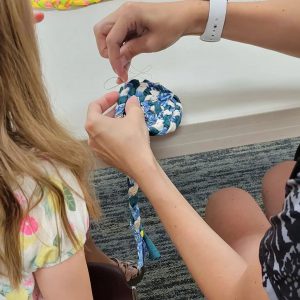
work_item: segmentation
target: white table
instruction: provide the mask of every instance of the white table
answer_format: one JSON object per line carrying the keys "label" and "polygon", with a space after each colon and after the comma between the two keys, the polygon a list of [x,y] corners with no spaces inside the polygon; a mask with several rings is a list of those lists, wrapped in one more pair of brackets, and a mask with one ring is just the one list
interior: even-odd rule
{"label": "white table", "polygon": [[[149,73],[144,77],[161,83],[176,93],[182,100],[185,112],[181,130],[174,136],[154,142],[154,146],[161,157],[201,151],[270,139],[298,135],[300,120],[298,116],[300,104],[300,60],[270,51],[242,44],[225,41],[214,44],[201,42],[197,37],[185,37],[172,47],[160,53],[141,55],[134,60],[133,65],[139,71],[151,66]],[[107,92],[107,86],[113,85],[111,80],[105,88],[105,82],[114,75],[108,62],[99,56],[93,33],[93,25],[98,21],[121,5],[124,1],[114,0],[85,8],[66,12],[48,11],[44,22],[38,26],[38,32],[45,76],[55,111],[64,124],[79,138],[85,139],[84,123],[88,103]]]}

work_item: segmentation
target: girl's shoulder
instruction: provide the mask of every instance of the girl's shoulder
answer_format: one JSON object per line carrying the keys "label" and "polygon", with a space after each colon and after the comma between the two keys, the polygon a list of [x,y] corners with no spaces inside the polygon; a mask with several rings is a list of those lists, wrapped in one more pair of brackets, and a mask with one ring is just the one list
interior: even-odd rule
{"label": "girl's shoulder", "polygon": [[[42,186],[41,184],[37,184],[33,178],[28,176],[24,176],[19,180],[19,185],[14,191],[15,196],[19,202],[25,213],[24,215],[37,216],[40,221],[46,221],[47,225],[50,221],[55,219],[56,224],[60,219],[57,203],[57,196],[46,186]],[[42,172],[47,180],[57,188],[58,188],[64,197],[66,212],[70,222],[72,224],[72,218],[80,216],[83,212],[86,217],[87,211],[86,204],[84,198],[84,196],[79,183],[75,175],[67,168],[60,164],[51,161],[43,160],[40,165]]]}
{"label": "girl's shoulder", "polygon": [[[86,240],[86,235],[89,225],[89,218],[87,209],[80,186],[76,178],[71,171],[61,165],[47,161],[42,161],[40,166],[47,178],[57,186],[61,191],[64,197],[67,219],[74,234],[79,242],[75,247],[65,230],[61,218],[61,214],[56,202],[55,195],[46,188],[42,187],[42,194],[34,180],[28,176],[18,177],[18,186],[14,191],[15,196],[24,210],[24,216],[21,223],[20,230],[20,246],[23,259],[23,277],[19,291],[14,290],[10,284],[7,278],[0,275],[0,300],[2,295],[6,296],[17,295],[14,299],[32,299],[33,295],[36,290],[35,280],[33,273],[39,269],[50,267],[61,263],[71,257],[83,247]],[[22,291],[22,297],[18,294]]]}
{"label": "girl's shoulder", "polygon": [[[78,249],[75,249],[64,228],[61,218],[61,214],[56,201],[56,196],[46,188],[40,191],[33,179],[24,177],[20,190],[15,190],[15,195],[21,205],[27,212],[22,222],[20,232],[21,248],[24,253],[24,269],[32,273],[37,269],[54,265],[66,259],[76,253]],[[65,202],[65,207],[67,219],[74,233],[82,246],[84,245],[89,224],[89,217],[85,201],[79,184],[76,178],[71,171],[61,165],[51,162],[43,161],[41,167],[49,179],[59,188],[63,195]],[[57,256],[60,252],[60,257]]]}
{"label": "girl's shoulder", "polygon": [[[63,192],[72,191],[72,194],[76,194],[80,198],[84,199],[82,191],[78,181],[75,175],[67,168],[61,164],[52,161],[46,160],[41,160],[39,166],[45,179],[56,186]],[[49,189],[47,187],[40,185],[31,177],[26,175],[22,175],[17,178],[17,183],[12,188],[16,197],[19,201],[21,205],[24,209],[27,208],[30,210],[35,206],[41,204],[46,200],[49,193]]]}

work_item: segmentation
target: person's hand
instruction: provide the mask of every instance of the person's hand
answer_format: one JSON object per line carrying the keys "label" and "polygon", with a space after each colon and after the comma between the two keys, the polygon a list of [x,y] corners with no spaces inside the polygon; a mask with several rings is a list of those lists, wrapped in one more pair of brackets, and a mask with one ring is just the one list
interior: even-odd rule
{"label": "person's hand", "polygon": [[143,112],[136,97],[131,97],[126,104],[126,116],[123,118],[114,118],[114,109],[111,110],[114,105],[117,101],[119,96],[118,92],[111,92],[89,105],[85,128],[89,136],[89,145],[102,160],[108,164],[117,168],[126,174],[134,178],[138,177],[139,172],[143,172],[144,169],[155,162],[150,146],[149,133],[146,126]]}
{"label": "person's hand", "polygon": [[41,12],[33,12],[34,18],[35,23],[39,23],[43,21],[44,19],[44,14]]}
{"label": "person's hand", "polygon": [[124,4],[117,10],[108,16],[96,25],[94,29],[95,34],[99,51],[102,56],[109,59],[113,69],[119,77],[118,83],[124,82],[128,80],[128,68],[133,57],[141,53],[156,52],[164,49],[168,47],[178,40],[182,36],[188,34],[198,34],[202,31],[203,23],[201,19],[201,12],[205,12],[208,7],[207,1],[195,0],[187,0],[187,1],[164,3],[151,3],[129,2]]}

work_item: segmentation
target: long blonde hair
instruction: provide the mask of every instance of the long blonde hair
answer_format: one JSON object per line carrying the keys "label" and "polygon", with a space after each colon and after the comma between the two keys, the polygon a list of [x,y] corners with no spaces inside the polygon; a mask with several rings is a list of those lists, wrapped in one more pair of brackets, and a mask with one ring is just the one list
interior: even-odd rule
{"label": "long blonde hair", "polygon": [[58,209],[66,232],[75,246],[79,243],[70,226],[67,218],[63,193],[43,172],[39,167],[39,163],[43,158],[60,163],[69,169],[76,177],[82,189],[90,215],[95,218],[99,212],[88,187],[88,176],[91,169],[91,156],[81,142],[77,141],[58,123],[53,114],[42,78],[41,68],[30,0],[0,0],[0,222],[2,250],[0,252],[0,262],[3,266],[12,285],[16,287],[20,284],[22,273],[22,259],[19,238],[20,225],[24,215],[29,212],[24,212],[14,195],[12,186],[17,185],[17,176],[30,176],[36,181],[39,192],[39,202],[42,198],[45,188],[56,196]]}

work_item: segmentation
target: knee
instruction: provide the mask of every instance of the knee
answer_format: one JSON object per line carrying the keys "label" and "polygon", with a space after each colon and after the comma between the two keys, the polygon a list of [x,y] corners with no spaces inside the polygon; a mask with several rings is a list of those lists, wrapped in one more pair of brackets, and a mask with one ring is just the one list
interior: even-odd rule
{"label": "knee", "polygon": [[221,201],[227,201],[231,199],[237,195],[238,194],[245,193],[245,191],[239,188],[233,187],[226,187],[228,188],[223,188],[217,191],[212,193],[208,198],[208,204],[212,205]]}
{"label": "knee", "polygon": [[215,216],[219,214],[223,214],[227,207],[228,208],[233,207],[235,201],[242,198],[242,197],[246,192],[243,190],[238,188],[232,187],[227,187],[229,188],[224,188],[217,191],[211,194],[208,198],[208,202],[206,207],[205,214],[205,215],[207,219],[211,215]]}
{"label": "knee", "polygon": [[285,161],[280,163],[279,163],[274,166],[267,171],[264,176],[262,180],[262,190],[263,194],[268,192],[272,187],[275,183],[280,183],[284,186],[290,175],[295,164],[295,162],[293,161]]}
{"label": "knee", "polygon": [[240,211],[241,204],[245,198],[249,196],[247,192],[241,189],[233,187],[227,187],[229,188],[224,188],[217,191],[213,193],[209,196],[208,201],[205,212],[205,220],[209,226],[210,226],[214,229],[218,228],[219,224],[224,224],[232,221]]}
{"label": "knee", "polygon": [[283,162],[276,165],[267,170],[263,177],[262,181],[262,185],[263,189],[270,184],[271,181],[273,181],[274,177],[277,176],[277,173],[281,166],[287,162]]}

